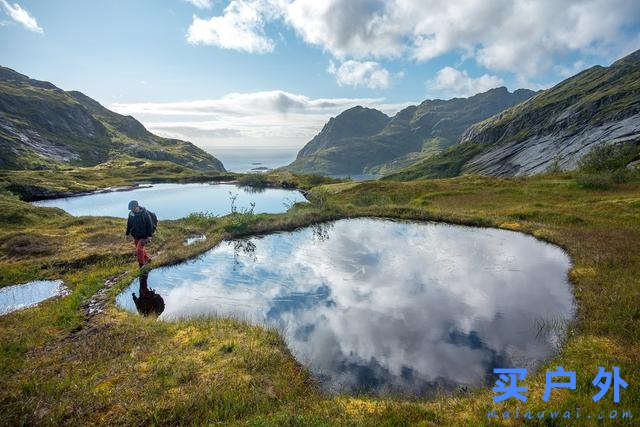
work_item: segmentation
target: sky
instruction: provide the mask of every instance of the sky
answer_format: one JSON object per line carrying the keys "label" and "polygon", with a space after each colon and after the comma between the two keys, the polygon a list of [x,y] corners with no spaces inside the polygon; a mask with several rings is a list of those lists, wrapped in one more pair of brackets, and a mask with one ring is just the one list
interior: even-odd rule
{"label": "sky", "polygon": [[310,140],[329,118],[356,104],[379,109],[389,115],[426,99],[464,97],[496,87],[545,89],[588,67],[608,64],[640,47],[640,10],[637,0],[470,0],[448,1],[420,0],[141,0],[0,0],[0,64],[37,79],[49,81],[66,90],[79,90],[116,112],[133,115],[154,133],[189,140],[206,149],[214,147],[300,147]]}

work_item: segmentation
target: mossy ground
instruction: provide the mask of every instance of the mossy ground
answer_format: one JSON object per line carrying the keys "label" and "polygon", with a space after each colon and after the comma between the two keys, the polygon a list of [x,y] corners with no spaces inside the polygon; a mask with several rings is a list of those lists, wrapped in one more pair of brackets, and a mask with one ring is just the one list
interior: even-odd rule
{"label": "mossy ground", "polygon": [[[578,306],[576,323],[572,326],[562,351],[523,383],[530,388],[528,404],[494,403],[489,388],[428,399],[392,397],[332,396],[319,390],[305,369],[293,359],[277,332],[229,319],[195,319],[168,323],[127,313],[115,307],[113,298],[137,273],[132,244],[123,238],[124,220],[111,218],[74,218],[57,209],[35,207],[6,194],[0,197],[0,286],[38,278],[63,278],[73,293],[0,318],[0,419],[3,424],[93,424],[239,423],[254,424],[449,424],[474,425],[487,423],[488,410],[565,410],[609,414],[610,409],[631,410],[636,419],[640,412],[640,182],[616,184],[606,191],[581,188],[570,174],[517,179],[473,177],[405,182],[347,182],[314,186],[309,196],[312,203],[295,205],[285,214],[214,218],[195,215],[177,221],[162,221],[150,249],[156,266],[189,258],[234,235],[283,230],[343,217],[372,216],[440,221],[520,230],[564,247],[573,260],[570,276]],[[609,369],[617,364],[630,388],[621,391],[621,403],[613,404],[610,393],[595,404],[590,397],[598,390],[590,384],[600,365]],[[555,390],[549,403],[542,402],[545,369],[559,365],[578,373],[576,391]],[[103,313],[87,320],[80,306],[114,276],[119,278]],[[186,235],[206,233],[208,240],[189,247],[182,245]]]}

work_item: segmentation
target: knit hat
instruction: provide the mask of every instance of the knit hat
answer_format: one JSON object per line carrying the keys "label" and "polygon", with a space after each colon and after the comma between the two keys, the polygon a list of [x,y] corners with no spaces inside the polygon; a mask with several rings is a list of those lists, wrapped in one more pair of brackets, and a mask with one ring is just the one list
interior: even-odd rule
{"label": "knit hat", "polygon": [[132,210],[136,207],[139,206],[138,202],[135,200],[131,200],[128,205],[128,209],[131,210]]}

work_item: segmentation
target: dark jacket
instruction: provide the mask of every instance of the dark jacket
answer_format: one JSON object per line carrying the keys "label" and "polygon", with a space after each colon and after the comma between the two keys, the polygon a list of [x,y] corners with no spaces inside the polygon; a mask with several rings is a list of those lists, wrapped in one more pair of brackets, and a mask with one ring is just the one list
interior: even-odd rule
{"label": "dark jacket", "polygon": [[152,236],[154,230],[152,221],[148,212],[144,207],[140,207],[140,211],[138,213],[130,212],[128,217],[126,235],[131,235],[135,239],[144,239]]}

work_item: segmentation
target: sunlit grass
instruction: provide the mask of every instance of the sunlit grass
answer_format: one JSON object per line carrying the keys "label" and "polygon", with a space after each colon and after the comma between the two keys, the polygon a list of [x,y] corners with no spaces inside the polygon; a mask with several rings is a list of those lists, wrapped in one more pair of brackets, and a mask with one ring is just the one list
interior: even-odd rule
{"label": "sunlit grass", "polygon": [[[137,274],[132,242],[123,239],[124,220],[113,218],[73,218],[56,209],[36,208],[4,194],[0,199],[1,241],[24,242],[20,247],[0,245],[0,286],[33,279],[62,278],[72,291],[70,295],[0,318],[0,417],[6,424],[25,423],[174,423],[237,422],[255,424],[372,424],[433,423],[474,425],[485,423],[488,410],[516,409],[514,403],[494,404],[489,388],[426,399],[331,396],[320,391],[304,368],[291,356],[278,332],[231,319],[203,318],[163,323],[116,309],[113,299]],[[582,412],[616,409],[640,410],[640,279],[640,183],[614,184],[606,190],[582,188],[570,174],[511,179],[474,177],[404,182],[327,183],[314,187],[309,196],[311,203],[294,205],[287,213],[216,217],[193,215],[181,220],[162,221],[149,249],[154,258],[153,266],[172,264],[194,256],[228,237],[290,229],[337,218],[367,216],[444,221],[460,224],[508,228],[530,234],[563,247],[572,257],[570,276],[577,303],[577,320],[567,325],[558,319],[539,319],[541,334],[566,327],[568,334],[560,353],[524,382],[530,388],[528,409],[535,410],[582,408]],[[630,387],[621,391],[621,403],[613,405],[609,396],[596,403],[590,398],[594,392],[591,382],[599,366],[619,366]],[[560,365],[578,373],[577,391],[555,391],[549,404],[540,400],[544,387],[544,370]],[[125,273],[110,292],[106,312],[86,322],[81,310],[82,303],[96,293],[108,278]],[[191,247],[183,245],[186,236],[206,233],[207,240]],[[281,182],[298,185],[295,175],[279,175]]]}

